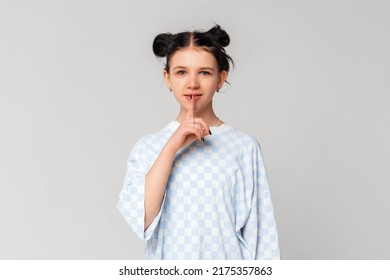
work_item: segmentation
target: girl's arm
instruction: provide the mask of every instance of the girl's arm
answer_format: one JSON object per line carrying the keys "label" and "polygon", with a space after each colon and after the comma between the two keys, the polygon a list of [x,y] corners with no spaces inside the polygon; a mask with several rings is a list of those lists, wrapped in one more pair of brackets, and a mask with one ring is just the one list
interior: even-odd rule
{"label": "girl's arm", "polygon": [[192,97],[188,108],[186,118],[180,125],[167,142],[161,151],[159,155],[147,174],[145,178],[145,197],[144,201],[145,211],[145,230],[147,229],[157,215],[161,207],[166,187],[171,170],[175,155],[179,149],[188,145],[197,139],[203,139],[204,135],[209,135],[209,128],[203,120],[198,118],[195,119],[193,115],[194,107],[194,100]]}
{"label": "girl's arm", "polygon": [[145,207],[145,226],[144,230],[146,230],[152,222],[157,215],[160,209],[165,191],[167,183],[176,151],[168,145],[169,141],[163,148],[156,160],[147,174],[145,180],[145,197],[144,201]]}

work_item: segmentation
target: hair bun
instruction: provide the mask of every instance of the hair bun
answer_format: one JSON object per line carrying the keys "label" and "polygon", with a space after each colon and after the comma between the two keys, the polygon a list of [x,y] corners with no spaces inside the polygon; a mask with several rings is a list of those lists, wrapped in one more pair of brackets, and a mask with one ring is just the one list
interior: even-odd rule
{"label": "hair bun", "polygon": [[226,31],[222,29],[219,25],[216,25],[207,32],[211,33],[213,35],[221,46],[224,47],[228,46],[230,42],[230,38]]}
{"label": "hair bun", "polygon": [[168,49],[173,40],[173,35],[169,33],[160,33],[162,34],[157,35],[154,40],[153,43],[153,50],[154,54],[158,57],[164,57],[167,55]]}

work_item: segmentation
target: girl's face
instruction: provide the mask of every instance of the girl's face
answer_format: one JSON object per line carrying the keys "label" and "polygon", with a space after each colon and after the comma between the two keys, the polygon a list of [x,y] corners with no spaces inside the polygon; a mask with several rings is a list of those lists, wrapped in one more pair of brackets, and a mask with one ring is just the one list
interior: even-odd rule
{"label": "girl's face", "polygon": [[164,77],[169,88],[171,88],[176,99],[182,107],[187,110],[191,94],[194,99],[195,105],[194,111],[200,113],[212,108],[212,99],[217,89],[221,88],[227,76],[227,72],[223,71],[219,72],[217,62],[212,54],[198,47],[186,47],[175,52],[170,61],[169,73],[164,70]]}

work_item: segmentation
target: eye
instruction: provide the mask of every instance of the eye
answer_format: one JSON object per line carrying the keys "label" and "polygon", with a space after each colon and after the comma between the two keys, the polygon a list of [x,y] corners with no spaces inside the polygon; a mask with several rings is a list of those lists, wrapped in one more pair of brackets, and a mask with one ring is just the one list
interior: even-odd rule
{"label": "eye", "polygon": [[203,75],[210,75],[210,72],[206,71],[201,71],[200,73]]}
{"label": "eye", "polygon": [[177,74],[180,75],[184,75],[185,73],[185,71],[184,70],[181,70],[177,71]]}

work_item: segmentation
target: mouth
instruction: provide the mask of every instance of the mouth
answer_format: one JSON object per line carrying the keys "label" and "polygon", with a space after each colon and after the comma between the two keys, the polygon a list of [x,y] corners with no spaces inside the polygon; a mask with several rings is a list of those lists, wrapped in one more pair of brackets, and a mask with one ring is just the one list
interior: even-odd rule
{"label": "mouth", "polygon": [[202,95],[203,94],[197,94],[193,93],[195,94],[186,94],[184,95],[187,100],[191,100],[191,97],[194,98],[195,101],[199,99]]}

